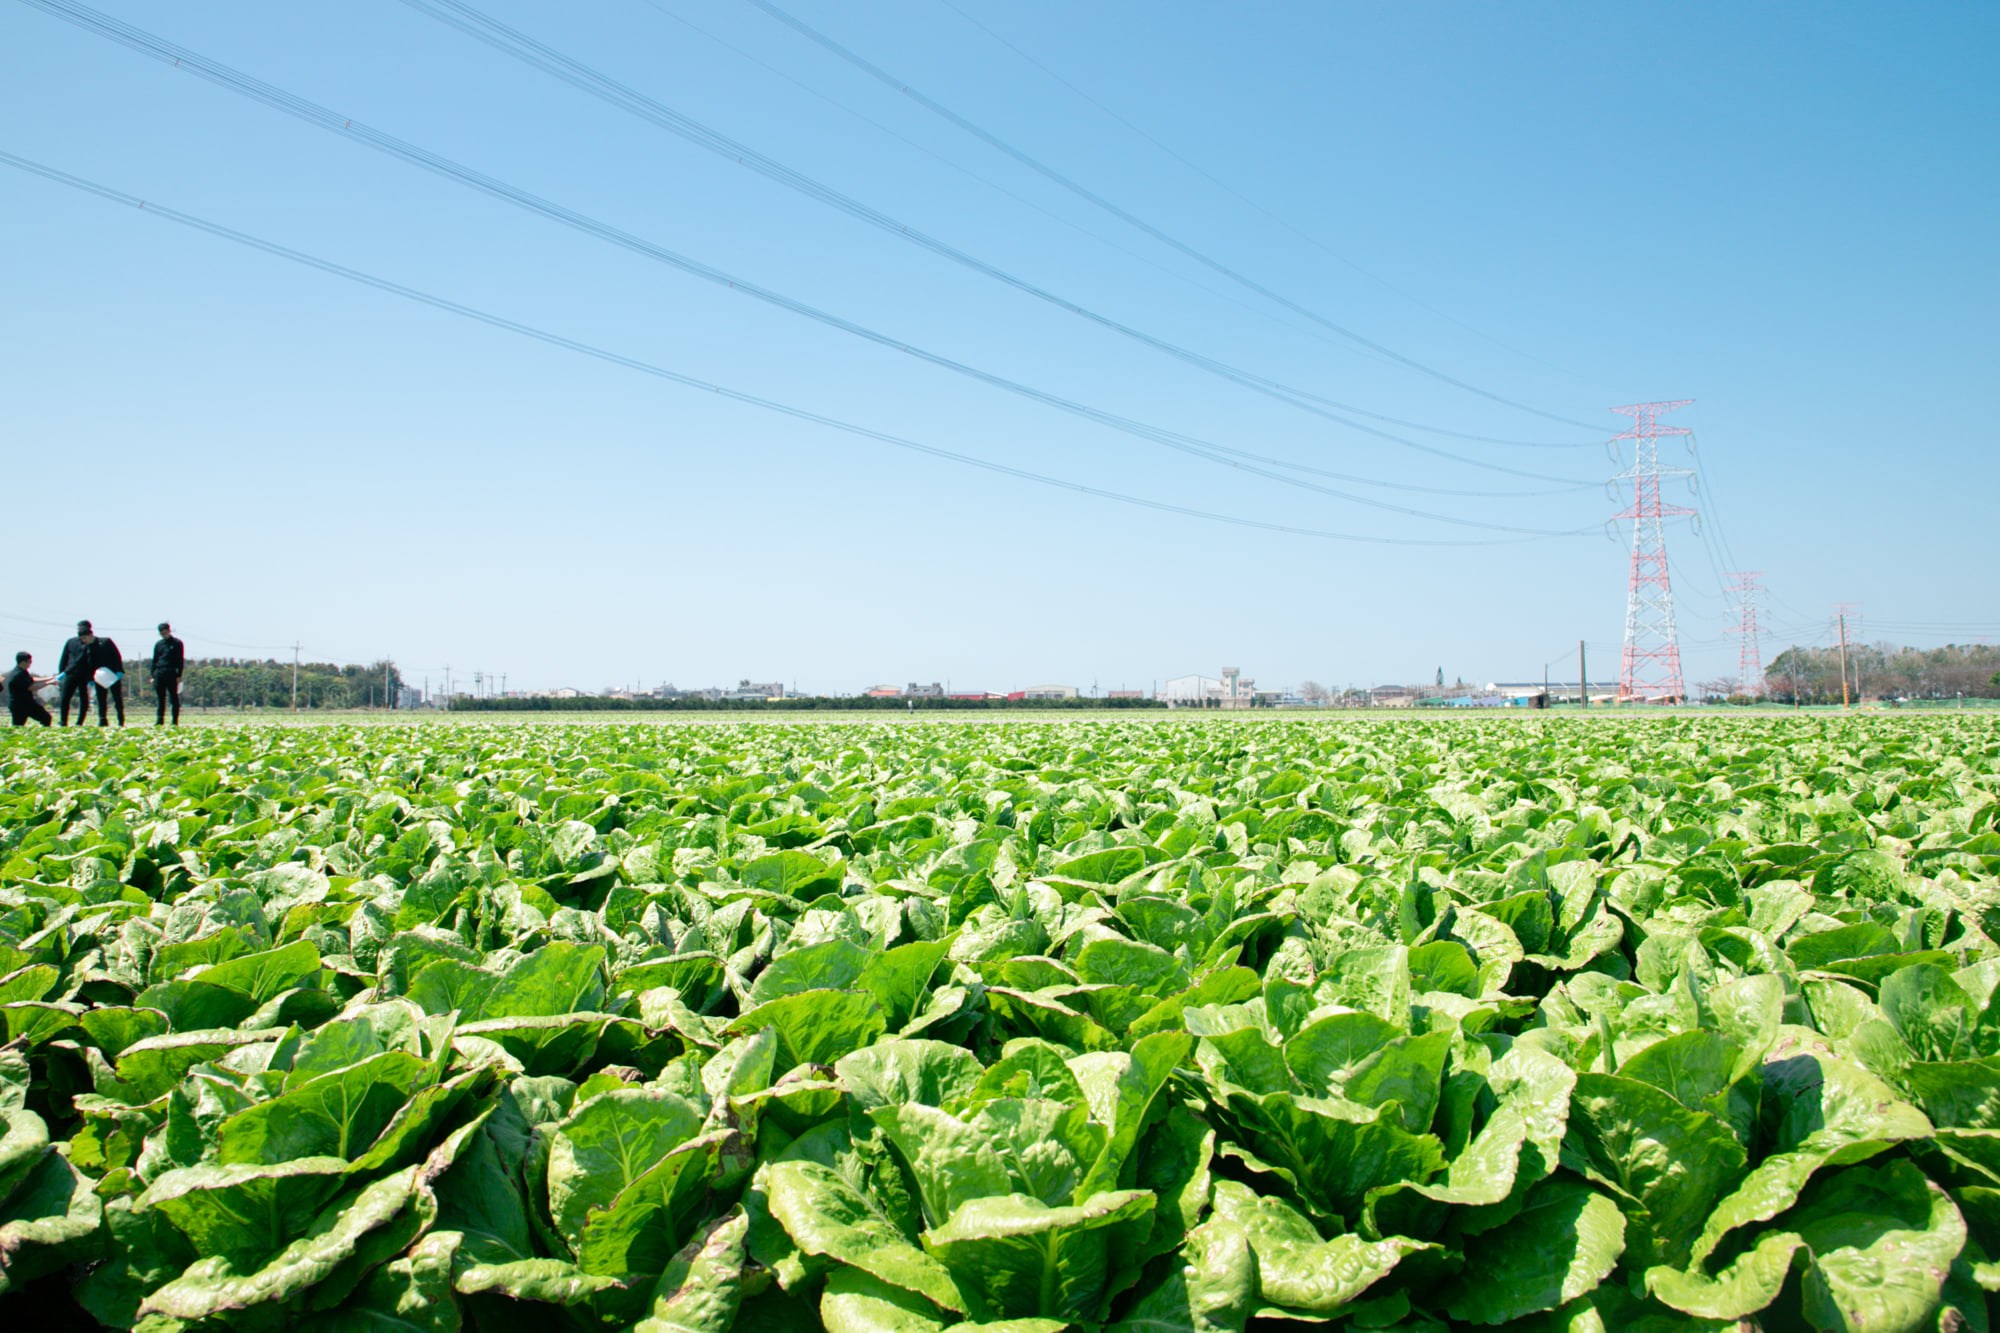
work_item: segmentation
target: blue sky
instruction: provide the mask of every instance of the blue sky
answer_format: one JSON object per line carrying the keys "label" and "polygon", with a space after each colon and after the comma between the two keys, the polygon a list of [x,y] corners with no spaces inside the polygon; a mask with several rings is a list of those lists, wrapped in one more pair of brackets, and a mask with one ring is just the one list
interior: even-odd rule
{"label": "blue sky", "polygon": [[[318,657],[394,657],[414,676],[506,671],[511,687],[775,679],[830,691],[915,679],[997,690],[1045,681],[1129,688],[1229,661],[1265,683],[1529,678],[1588,639],[1596,676],[1616,668],[1626,557],[1602,526],[1624,501],[1478,468],[1369,437],[1230,384],[914,248],[531,70],[402,4],[158,7],[98,0],[101,10],[289,91],[700,261],[997,376],[1222,445],[1404,488],[1319,482],[1423,512],[1394,514],[1184,456],[802,320],[315,129],[13,1],[0,6],[0,150],[403,284],[691,376],[945,449],[1166,504],[1372,538],[1354,543],[1227,526],[992,475],[677,386],[357,286],[6,168],[0,177],[0,339],[17,563],[0,606],[21,646],[52,650],[65,619],[144,627],[169,615],[199,654],[299,640]],[[1702,459],[1701,524],[1670,531],[1689,679],[1734,673],[1718,569],[1763,570],[1779,642],[1823,638],[1834,601],[1858,603],[1867,637],[1929,643],[2000,634],[1991,507],[2000,477],[1986,383],[2000,347],[2000,121],[1989,83],[2000,19],[1993,5],[1435,6],[782,0],[786,9],[1008,142],[1282,296],[1440,373],[1595,428],[1558,425],[1418,374],[1279,308],[1065,192],[737,0],[620,0],[579,8],[488,0],[484,12],[841,192],[1091,310],[1275,381],[1427,427],[1566,447],[1530,449],[1392,429],[1448,452],[1593,486],[1610,474],[1611,404],[1686,396]],[[1507,536],[1472,524],[1582,534],[1471,548],[1382,544]]]}

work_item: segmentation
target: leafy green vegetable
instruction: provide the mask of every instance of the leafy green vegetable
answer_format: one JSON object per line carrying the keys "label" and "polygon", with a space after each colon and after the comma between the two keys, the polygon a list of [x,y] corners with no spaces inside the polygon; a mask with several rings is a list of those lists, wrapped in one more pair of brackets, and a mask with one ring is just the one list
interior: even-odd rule
{"label": "leafy green vegetable", "polygon": [[1977,717],[1612,716],[1597,717],[685,727],[215,728],[80,747],[74,734],[14,735],[0,807],[0,1293],[119,1328],[446,1332],[516,1326],[682,1333],[819,1326],[872,1333],[1249,1333],[1250,1328],[1663,1330],[1728,1324],[1886,1331],[1987,1326],[2000,1278],[2000,726]]}

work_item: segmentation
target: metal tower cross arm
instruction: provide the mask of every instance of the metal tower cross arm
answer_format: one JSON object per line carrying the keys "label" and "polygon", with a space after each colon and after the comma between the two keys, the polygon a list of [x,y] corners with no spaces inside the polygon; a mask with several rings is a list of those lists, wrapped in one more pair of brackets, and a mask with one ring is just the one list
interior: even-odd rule
{"label": "metal tower cross arm", "polygon": [[1623,405],[1611,408],[1614,413],[1632,417],[1635,422],[1634,428],[1615,437],[1615,439],[1635,439],[1643,433],[1650,436],[1666,435],[1681,436],[1692,435],[1691,427],[1662,427],[1657,425],[1657,417],[1694,403],[1694,399],[1684,399]]}

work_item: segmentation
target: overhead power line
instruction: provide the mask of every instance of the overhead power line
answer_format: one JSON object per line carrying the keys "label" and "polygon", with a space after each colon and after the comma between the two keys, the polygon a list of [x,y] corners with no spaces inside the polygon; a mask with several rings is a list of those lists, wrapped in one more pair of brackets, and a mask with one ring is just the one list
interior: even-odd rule
{"label": "overhead power line", "polygon": [[1176,251],[1261,296],[1393,362],[1455,388],[1536,417],[1590,431],[1599,431],[1601,427],[1540,409],[1467,382],[1374,341],[1259,282],[1114,203],[915,89],[906,81],[875,64],[767,0],[745,0],[749,4],[933,113],[1068,191]]}
{"label": "overhead power line", "polygon": [[[1148,332],[1065,297],[1004,268],[961,249],[744,144],[460,0],[402,0],[410,8],[639,119],[874,228],[1028,296],[1248,390],[1349,428],[1357,426],[1341,412],[1394,420],[1225,362]],[[1396,420],[1399,425],[1456,437],[1533,448],[1591,448],[1598,440],[1558,444],[1503,440]]]}
{"label": "overhead power line", "polygon": [[[1267,470],[1268,463],[1299,471],[1299,467],[1117,414],[1029,386],[907,342],[703,263],[331,110],[72,0],[21,0],[91,32],[287,114],[631,252],[786,311],[951,372],[1171,449],[1288,485],[1439,522],[1538,535],[1558,535],[1547,530],[1511,528],[1427,513],[1339,492]],[[1354,422],[1353,428],[1477,468],[1564,486],[1575,484],[1572,478],[1556,477],[1450,453]]]}
{"label": "overhead power line", "polygon": [[[244,643],[203,635],[202,642],[249,651],[267,651],[290,650],[293,644],[256,644]],[[59,629],[71,629],[75,622],[25,616],[10,612],[0,613],[0,620]],[[154,631],[157,625],[105,625],[98,628],[100,633],[141,633]]]}
{"label": "overhead power line", "polygon": [[856,436],[988,471],[1119,503],[1250,529],[1320,539],[1392,546],[1491,546],[1580,534],[1584,531],[1491,539],[1435,539],[1384,537],[1305,527],[1175,504],[1097,487],[950,450],[869,428],[698,378],[479,309],[251,235],[1,150],[0,163],[178,224],[423,305],[658,378]]}
{"label": "overhead power line", "polygon": [[1247,293],[1225,291],[1164,262],[1079,223],[943,153],[904,134],[787,71],[719,35],[658,0],[640,0],[647,8],[857,121],[1059,225],[1151,269],[1172,280],[1293,332],[1334,344],[1342,341],[1318,328],[1304,324]]}
{"label": "overhead power line", "polygon": [[[394,661],[391,655],[334,653],[324,648],[292,641],[281,643],[248,643],[215,636],[204,631],[197,625],[191,629],[186,622],[180,622],[176,631],[182,638],[192,634],[201,646],[215,646],[251,652],[293,652],[301,648],[310,653],[325,654],[324,660],[351,663]],[[23,615],[13,612],[0,612],[0,621],[65,630],[71,629],[75,622]],[[156,623],[145,625],[96,625],[98,635],[110,633],[148,633],[156,630]],[[427,668],[396,665],[402,671],[419,671]]]}
{"label": "overhead power line", "polygon": [[951,0],[939,0],[940,4],[1119,125],[1248,208],[1345,267],[1379,285],[1421,309],[1505,351],[1572,378],[1586,378],[1486,332],[1438,308],[1328,246],[1323,241],[1233,187],[1064,76]]}

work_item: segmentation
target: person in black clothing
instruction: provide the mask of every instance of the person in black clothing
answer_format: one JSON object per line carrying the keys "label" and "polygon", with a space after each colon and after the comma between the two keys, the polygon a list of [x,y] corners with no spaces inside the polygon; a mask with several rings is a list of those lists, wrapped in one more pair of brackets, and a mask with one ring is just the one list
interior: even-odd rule
{"label": "person in black clothing", "polygon": [[70,702],[73,696],[77,699],[77,725],[83,726],[88,717],[92,646],[95,641],[90,621],[82,620],[77,623],[77,634],[63,644],[58,661],[58,677],[61,682],[60,711],[62,726],[69,725]]}
{"label": "person in black clothing", "polygon": [[157,701],[156,725],[165,725],[170,699],[173,725],[178,726],[180,710],[180,682],[185,666],[184,643],[173,635],[169,622],[161,622],[158,627],[160,637],[154,646],[151,661],[151,674]]}
{"label": "person in black clothing", "polygon": [[101,728],[108,725],[107,710],[107,695],[115,707],[119,727],[125,726],[125,706],[122,681],[124,663],[118,645],[108,637],[94,636],[86,669],[86,678],[92,678],[98,669],[107,669],[115,677],[109,687],[93,682]]}
{"label": "person in black clothing", "polygon": [[32,674],[32,655],[24,651],[16,654],[14,668],[4,676],[13,726],[20,727],[32,718],[45,727],[52,724],[52,716],[34,693],[37,687],[55,682],[55,677],[37,677]]}

